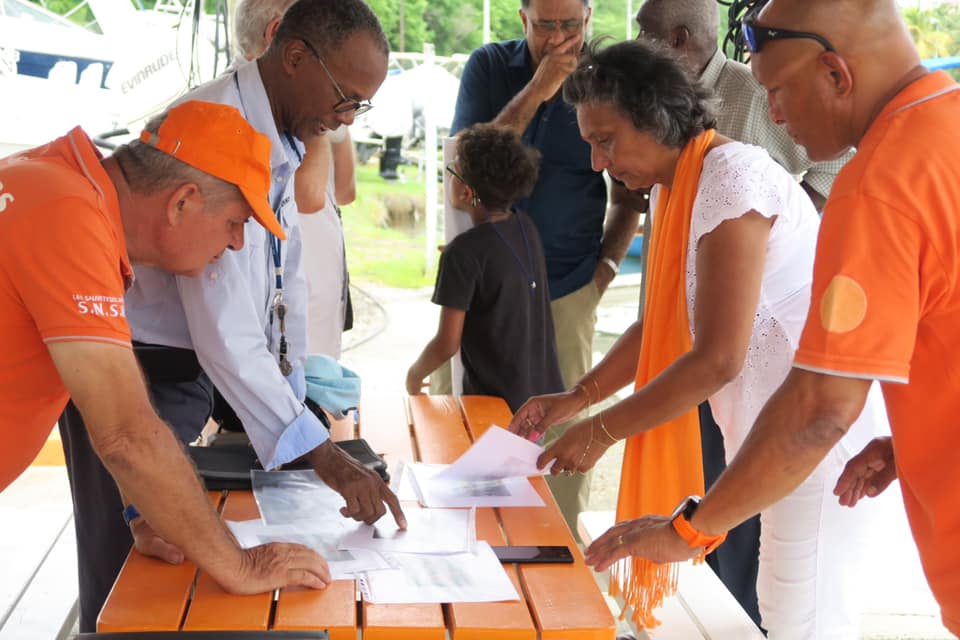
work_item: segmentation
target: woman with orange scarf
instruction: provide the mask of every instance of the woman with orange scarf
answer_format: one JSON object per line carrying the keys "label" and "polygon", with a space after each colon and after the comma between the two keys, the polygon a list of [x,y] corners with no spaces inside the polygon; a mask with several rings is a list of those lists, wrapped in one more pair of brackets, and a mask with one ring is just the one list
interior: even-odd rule
{"label": "woman with orange scarf", "polygon": [[[601,51],[591,45],[564,86],[564,98],[576,106],[581,135],[591,145],[594,170],[606,170],[632,190],[656,185],[653,232],[648,267],[644,317],[626,331],[603,360],[568,392],[531,398],[515,415],[510,429],[532,438],[634,382],[634,394],[573,427],[540,457],[541,467],[553,461],[551,474],[588,471],[612,443],[627,437],[618,504],[614,552],[602,556],[628,557],[631,534],[644,523],[635,519],[644,514],[668,514],[682,539],[705,554],[723,542],[724,536],[707,536],[688,523],[704,490],[696,406],[708,399],[723,433],[728,459],[737,452],[760,409],[787,375],[809,305],[813,258],[820,218],[799,184],[761,149],[716,135],[709,94],[685,74],[679,63],[647,42],[618,43]],[[818,469],[795,493],[763,514],[758,595],[764,624],[773,639],[858,638],[855,568],[863,549],[856,532],[865,525],[864,514],[843,509],[830,493],[846,461],[876,435],[888,429],[880,395],[875,391],[859,421]],[[652,612],[676,587],[676,568],[634,557],[613,566],[611,589],[622,594],[640,625],[657,624]],[[595,565],[602,554],[590,548],[586,559]]]}

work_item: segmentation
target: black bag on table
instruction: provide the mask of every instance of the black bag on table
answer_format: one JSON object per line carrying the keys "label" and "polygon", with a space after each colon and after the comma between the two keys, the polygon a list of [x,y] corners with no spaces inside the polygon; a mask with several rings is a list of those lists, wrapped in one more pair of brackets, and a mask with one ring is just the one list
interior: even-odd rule
{"label": "black bag on table", "polygon": [[[221,490],[252,489],[250,470],[263,470],[252,447],[243,443],[218,446],[191,446],[187,449],[207,489],[214,491]],[[364,439],[357,439],[333,443],[368,468],[378,473],[385,483],[390,479],[385,460],[377,455]],[[304,459],[296,463],[283,466],[285,470],[307,469],[312,468]]]}

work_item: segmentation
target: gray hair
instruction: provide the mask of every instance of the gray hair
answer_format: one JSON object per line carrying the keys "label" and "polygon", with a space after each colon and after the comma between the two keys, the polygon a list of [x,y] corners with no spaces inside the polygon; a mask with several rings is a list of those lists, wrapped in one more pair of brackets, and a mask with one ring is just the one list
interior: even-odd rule
{"label": "gray hair", "polygon": [[710,90],[704,88],[688,74],[674,56],[656,44],[641,40],[622,42],[600,50],[600,40],[594,40],[584,49],[576,69],[564,82],[563,95],[565,100],[575,106],[585,103],[599,103],[608,104],[629,118],[637,129],[651,135],[658,143],[678,149],[704,131],[716,126]]}
{"label": "gray hair", "polygon": [[[246,200],[236,185],[212,176],[161,151],[150,145],[136,139],[117,148],[112,155],[120,168],[129,187],[134,192],[140,194],[150,194],[187,183],[196,184],[204,198],[204,210],[209,213],[214,213],[224,206],[239,200]],[[167,116],[165,112],[149,120],[144,128],[151,133],[157,133]]]}
{"label": "gray hair", "polygon": [[234,13],[233,22],[234,45],[238,55],[248,60],[253,60],[263,53],[267,49],[266,34],[266,29],[270,22],[282,17],[295,0],[238,0]]}
{"label": "gray hair", "polygon": [[684,27],[689,31],[691,39],[697,48],[710,53],[716,49],[720,18],[717,0],[646,0],[638,13],[656,22],[661,33],[646,34],[659,39],[667,39],[676,28]]}
{"label": "gray hair", "polygon": [[285,13],[271,47],[281,45],[292,40],[306,40],[322,54],[339,49],[348,38],[359,32],[369,33],[384,56],[389,56],[390,46],[377,16],[363,0],[298,0]]}

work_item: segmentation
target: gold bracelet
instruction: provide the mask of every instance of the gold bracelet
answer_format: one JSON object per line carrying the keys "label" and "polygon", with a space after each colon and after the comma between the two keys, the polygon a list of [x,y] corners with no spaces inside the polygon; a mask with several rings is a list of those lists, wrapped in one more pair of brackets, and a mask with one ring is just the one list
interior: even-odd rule
{"label": "gold bracelet", "polygon": [[599,414],[600,426],[603,432],[611,441],[611,445],[617,443],[618,439],[612,436],[606,427],[604,423],[603,416],[603,410]]}
{"label": "gold bracelet", "polygon": [[591,380],[594,385],[596,389],[597,395],[596,401],[594,401],[598,403],[602,400],[602,396],[598,381],[597,380],[595,376]]}
{"label": "gold bracelet", "polygon": [[573,388],[575,390],[579,388],[583,391],[585,395],[587,400],[587,404],[586,408],[588,411],[592,404],[591,397],[589,392],[585,386],[581,383],[577,383]]}
{"label": "gold bracelet", "polygon": [[580,472],[580,467],[588,452],[594,440],[593,436],[594,430],[594,417],[591,417],[590,424],[590,438],[573,472]]}

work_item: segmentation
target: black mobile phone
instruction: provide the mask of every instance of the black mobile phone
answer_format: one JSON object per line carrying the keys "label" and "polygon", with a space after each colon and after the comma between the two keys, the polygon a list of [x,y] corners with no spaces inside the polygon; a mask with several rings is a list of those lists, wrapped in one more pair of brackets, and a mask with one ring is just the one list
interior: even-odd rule
{"label": "black mobile phone", "polygon": [[503,563],[573,563],[574,559],[570,549],[566,546],[492,546],[497,558]]}

